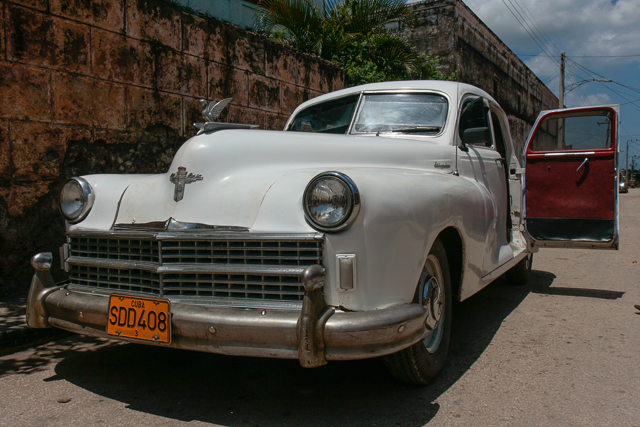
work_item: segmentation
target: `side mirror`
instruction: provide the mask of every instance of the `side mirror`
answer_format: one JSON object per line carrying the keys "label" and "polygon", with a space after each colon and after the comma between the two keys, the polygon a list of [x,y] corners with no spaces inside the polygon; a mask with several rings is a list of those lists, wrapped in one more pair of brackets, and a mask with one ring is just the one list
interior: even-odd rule
{"label": "side mirror", "polygon": [[489,127],[480,127],[476,128],[469,128],[464,131],[461,138],[463,145],[472,144],[476,145],[491,146],[491,133]]}

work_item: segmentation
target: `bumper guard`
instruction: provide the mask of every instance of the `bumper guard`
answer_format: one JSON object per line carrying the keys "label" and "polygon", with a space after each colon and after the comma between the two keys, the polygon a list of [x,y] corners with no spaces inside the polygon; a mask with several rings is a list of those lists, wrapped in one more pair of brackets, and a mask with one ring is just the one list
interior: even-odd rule
{"label": "bumper guard", "polygon": [[[370,358],[394,353],[423,339],[426,333],[425,323],[426,308],[418,304],[404,304],[378,310],[355,312],[336,311],[326,305],[322,292],[325,281],[324,267],[314,264],[303,271],[302,278],[305,291],[301,310],[259,309],[188,304],[171,301],[172,340],[170,344],[158,344],[145,341],[141,343],[232,355],[298,359],[303,367],[316,367],[326,364],[328,360],[346,360]],[[106,333],[109,299],[107,295],[67,290],[65,284],[56,286],[49,270],[53,259],[52,253],[39,253],[32,258],[31,263],[35,271],[30,288],[27,305],[27,324],[33,328],[55,327],[90,336],[123,340],[140,343],[139,340],[114,337]]]}

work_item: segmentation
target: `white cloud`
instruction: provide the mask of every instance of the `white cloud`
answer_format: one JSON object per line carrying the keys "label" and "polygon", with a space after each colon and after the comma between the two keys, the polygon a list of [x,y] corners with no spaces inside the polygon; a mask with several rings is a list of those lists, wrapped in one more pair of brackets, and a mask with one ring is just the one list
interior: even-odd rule
{"label": "white cloud", "polygon": [[[465,2],[483,21],[517,53],[524,53],[540,51],[539,47],[507,8],[505,3],[525,16],[527,22],[539,32],[543,43],[548,39],[552,40],[554,47],[549,50],[556,54],[564,50],[570,56],[616,56],[640,54],[640,25],[640,2],[636,0],[619,0],[615,2],[608,0],[504,0],[466,0]],[[580,58],[579,62],[585,66],[614,67],[640,61],[640,57],[634,58]]]}
{"label": "white cloud", "polygon": [[579,92],[573,91],[566,95],[565,104],[568,107],[576,107],[594,105],[607,105],[615,103],[608,94],[603,93],[587,94]]}

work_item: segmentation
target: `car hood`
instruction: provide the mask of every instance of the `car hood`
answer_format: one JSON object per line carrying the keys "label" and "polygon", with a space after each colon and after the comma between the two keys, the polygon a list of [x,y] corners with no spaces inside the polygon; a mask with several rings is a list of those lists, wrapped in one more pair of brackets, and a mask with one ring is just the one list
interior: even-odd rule
{"label": "car hood", "polygon": [[[320,172],[379,168],[429,170],[441,173],[452,173],[454,165],[452,146],[445,146],[429,141],[369,136],[365,137],[289,132],[246,130],[226,130],[197,136],[186,142],[178,151],[167,173],[140,177],[129,185],[122,195],[114,224],[140,226],[172,219],[181,223],[252,228],[267,193],[279,181],[290,179],[299,180],[283,203],[301,206],[302,192],[311,178]],[[176,178],[180,172],[193,182],[185,183],[182,200],[176,201]]]}

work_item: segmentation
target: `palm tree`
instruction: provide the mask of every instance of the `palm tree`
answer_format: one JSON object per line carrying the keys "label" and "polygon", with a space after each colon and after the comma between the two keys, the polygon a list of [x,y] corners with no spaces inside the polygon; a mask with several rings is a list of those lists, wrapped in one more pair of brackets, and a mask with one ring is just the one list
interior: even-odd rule
{"label": "palm tree", "polygon": [[416,61],[423,59],[400,33],[389,28],[393,26],[400,28],[413,28],[416,23],[415,17],[406,5],[404,0],[325,0],[324,8],[320,9],[308,0],[261,0],[256,17],[256,28],[277,40],[290,45],[299,51],[316,55],[335,62],[347,69],[349,83],[354,84],[372,81],[395,80],[411,77]]}
{"label": "palm tree", "polygon": [[411,27],[415,26],[415,17],[405,4],[405,0],[325,0],[324,8],[320,9],[308,0],[261,0],[256,18],[256,28],[267,33],[275,33],[298,50],[307,53],[312,53],[329,60],[343,48],[345,44],[376,31],[390,31],[385,27],[393,22]]}

